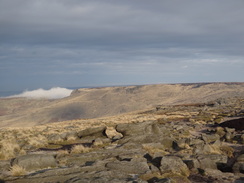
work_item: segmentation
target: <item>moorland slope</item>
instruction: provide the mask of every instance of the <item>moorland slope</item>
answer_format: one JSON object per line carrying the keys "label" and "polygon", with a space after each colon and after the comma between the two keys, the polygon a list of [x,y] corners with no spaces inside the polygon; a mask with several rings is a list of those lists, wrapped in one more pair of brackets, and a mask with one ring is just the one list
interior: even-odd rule
{"label": "moorland slope", "polygon": [[110,116],[135,111],[148,109],[157,105],[167,105],[189,103],[202,103],[214,100],[219,98],[238,97],[244,97],[244,83],[195,83],[191,84],[167,84],[147,85],[137,86],[115,87],[91,88],[86,88],[74,90],[70,96],[62,99],[51,100],[45,99],[12,98],[0,99],[0,127],[12,127],[33,126],[50,123],[54,122],[88,118],[94,118],[106,116]]}

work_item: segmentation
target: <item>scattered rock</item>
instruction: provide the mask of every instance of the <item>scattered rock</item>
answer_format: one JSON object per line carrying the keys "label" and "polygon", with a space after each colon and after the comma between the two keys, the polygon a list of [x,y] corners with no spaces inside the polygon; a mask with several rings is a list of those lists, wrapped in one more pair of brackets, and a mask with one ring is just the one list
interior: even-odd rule
{"label": "scattered rock", "polygon": [[[145,113],[138,115],[134,123],[115,123],[109,127],[102,126],[89,128],[82,130],[71,125],[65,127],[65,133],[57,130],[51,134],[46,131],[42,134],[51,142],[50,146],[58,146],[61,148],[41,148],[36,151],[34,146],[29,149],[25,149],[28,154],[24,156],[17,157],[11,161],[0,161],[0,179],[3,177],[8,182],[85,182],[128,182],[132,183],[136,182],[140,183],[167,182],[211,182],[222,183],[243,181],[240,179],[244,172],[244,160],[242,143],[244,142],[244,138],[243,131],[237,130],[228,126],[219,126],[219,124],[214,124],[214,119],[220,118],[224,120],[224,116],[229,116],[234,114],[229,111],[228,105],[217,105],[211,106],[196,104],[198,105],[173,106],[166,108],[150,111],[146,114],[155,114],[154,119],[164,119],[164,121],[158,120],[147,120],[144,115]],[[33,173],[17,178],[5,173],[10,167],[10,165],[18,165]],[[83,146],[84,151],[80,151],[75,154],[71,153],[71,148],[78,146]],[[22,136],[15,131],[14,135]],[[220,109],[225,111],[219,115]],[[143,118],[142,122],[136,121]],[[27,143],[22,140],[21,143]],[[19,149],[15,149],[16,153]]]}

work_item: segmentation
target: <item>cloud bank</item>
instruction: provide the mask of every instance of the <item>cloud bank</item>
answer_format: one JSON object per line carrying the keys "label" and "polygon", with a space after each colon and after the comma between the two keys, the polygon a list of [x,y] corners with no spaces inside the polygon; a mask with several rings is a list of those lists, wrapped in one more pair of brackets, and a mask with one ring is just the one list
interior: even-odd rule
{"label": "cloud bank", "polygon": [[153,83],[224,81],[244,81],[244,54],[243,50],[244,42],[244,18],[244,0],[206,0],[202,1],[190,0],[164,0],[160,1],[138,0],[81,0],[0,0],[0,81],[1,87],[7,90],[22,90],[26,88],[49,88],[56,86],[75,87],[105,85],[119,85]]}
{"label": "cloud bank", "polygon": [[21,94],[13,95],[6,98],[23,97],[37,99],[43,98],[48,99],[57,99],[66,97],[70,96],[70,95],[73,90],[71,90],[66,88],[54,87],[56,88],[52,88],[48,90],[46,90],[41,88],[36,90],[30,91],[25,91]]}

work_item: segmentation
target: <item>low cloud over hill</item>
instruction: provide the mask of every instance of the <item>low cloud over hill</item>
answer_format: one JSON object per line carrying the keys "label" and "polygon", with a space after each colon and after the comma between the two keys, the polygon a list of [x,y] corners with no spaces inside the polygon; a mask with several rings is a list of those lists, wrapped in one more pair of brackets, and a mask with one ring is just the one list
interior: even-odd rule
{"label": "low cloud over hill", "polygon": [[166,105],[175,104],[205,102],[217,99],[217,98],[240,97],[244,97],[244,83],[198,83],[194,84],[170,84],[148,85],[138,86],[116,87],[92,88],[79,89],[72,92],[71,96],[64,98],[55,100],[41,99],[15,98],[0,99],[0,127],[19,126],[32,126],[54,122],[78,119],[83,118],[93,118],[105,116],[110,116],[133,111],[149,109],[158,105]]}

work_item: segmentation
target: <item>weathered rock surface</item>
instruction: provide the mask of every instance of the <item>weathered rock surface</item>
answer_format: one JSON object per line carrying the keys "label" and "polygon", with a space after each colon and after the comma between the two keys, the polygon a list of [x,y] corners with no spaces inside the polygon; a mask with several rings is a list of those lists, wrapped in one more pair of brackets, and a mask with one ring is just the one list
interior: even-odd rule
{"label": "weathered rock surface", "polygon": [[167,173],[172,174],[180,174],[180,175],[188,177],[190,174],[190,172],[188,168],[185,163],[181,160],[181,158],[174,156],[164,156],[163,158],[162,156],[160,169],[162,173],[163,174]]}
{"label": "weathered rock surface", "polygon": [[77,133],[78,137],[83,138],[81,137],[91,136],[100,137],[98,136],[103,136],[103,134],[106,129],[106,128],[105,126],[101,126],[101,127],[90,128],[83,130],[79,132],[78,131],[78,135]]}
{"label": "weathered rock surface", "polygon": [[146,161],[141,159],[136,160],[134,159],[130,161],[119,161],[111,162],[106,164],[106,168],[110,169],[111,170],[116,170],[120,172],[131,174],[143,174],[149,171],[150,171],[149,167]]}
{"label": "weathered rock surface", "polygon": [[57,164],[56,160],[53,155],[39,154],[29,154],[31,155],[26,155],[15,158],[12,164],[13,165],[18,165],[28,171],[38,170],[46,168],[52,168],[57,166]]}

